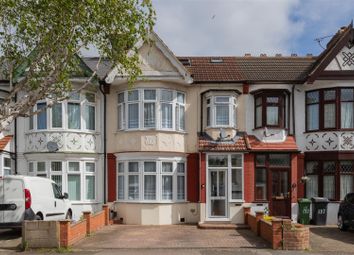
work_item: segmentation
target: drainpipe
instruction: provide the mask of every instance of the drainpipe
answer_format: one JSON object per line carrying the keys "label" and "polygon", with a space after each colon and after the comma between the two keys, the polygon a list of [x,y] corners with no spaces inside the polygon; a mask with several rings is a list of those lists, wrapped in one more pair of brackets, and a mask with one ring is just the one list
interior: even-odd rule
{"label": "drainpipe", "polygon": [[107,83],[103,80],[102,82],[100,79],[99,84],[100,84],[99,89],[101,92],[103,96],[104,101],[103,115],[103,126],[104,124],[103,133],[103,139],[104,153],[103,151],[104,157],[104,184],[103,182],[104,188],[104,204],[106,204],[107,200],[107,157],[107,151],[106,147],[107,142],[106,135],[106,112],[107,105],[106,98],[106,94],[103,88],[103,86],[107,85]]}
{"label": "drainpipe", "polygon": [[[17,169],[18,167],[17,157],[18,159],[17,154],[17,118],[15,118],[14,123],[14,157],[15,155],[14,163],[15,175],[19,174],[18,173]],[[15,95],[15,103],[17,100],[17,92]]]}

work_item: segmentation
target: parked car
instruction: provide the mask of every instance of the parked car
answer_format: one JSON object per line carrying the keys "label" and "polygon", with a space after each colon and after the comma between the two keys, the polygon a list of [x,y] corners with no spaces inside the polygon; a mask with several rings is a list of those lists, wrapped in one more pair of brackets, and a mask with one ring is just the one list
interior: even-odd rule
{"label": "parked car", "polygon": [[354,193],[348,193],[340,204],[338,214],[338,225],[339,229],[344,231],[348,229],[350,227],[354,227]]}
{"label": "parked car", "polygon": [[22,226],[22,221],[27,220],[51,220],[72,219],[72,214],[71,204],[68,198],[68,194],[66,193],[62,194],[61,190],[55,182],[47,178],[26,176],[12,175],[0,177],[0,228],[18,228]]}

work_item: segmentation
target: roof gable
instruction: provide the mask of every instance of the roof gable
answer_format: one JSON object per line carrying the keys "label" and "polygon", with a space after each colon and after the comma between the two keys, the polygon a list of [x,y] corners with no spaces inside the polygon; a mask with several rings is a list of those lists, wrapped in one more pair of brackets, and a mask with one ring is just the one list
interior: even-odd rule
{"label": "roof gable", "polygon": [[[140,67],[142,71],[142,78],[147,79],[171,79],[180,80],[185,83],[189,84],[193,82],[193,80],[189,72],[166,45],[158,36],[156,33],[151,33],[149,36],[150,42],[144,42],[140,41],[137,45],[140,61]],[[122,78],[118,70],[118,67],[114,67],[108,74],[106,80],[107,83],[112,83],[117,76]]]}
{"label": "roof gable", "polygon": [[353,45],[354,41],[354,37],[353,22],[346,27],[341,29],[340,29],[327,45],[327,47],[321,54],[318,58],[308,76],[307,83],[312,83],[318,79],[331,79],[335,76],[336,79],[348,78],[352,77],[354,80],[354,50]]}

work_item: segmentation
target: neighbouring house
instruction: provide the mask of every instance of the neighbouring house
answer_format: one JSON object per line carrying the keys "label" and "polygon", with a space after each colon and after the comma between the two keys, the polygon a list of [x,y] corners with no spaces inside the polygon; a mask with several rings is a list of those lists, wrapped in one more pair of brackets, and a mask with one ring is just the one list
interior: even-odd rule
{"label": "neighbouring house", "polygon": [[[130,87],[126,78],[106,61],[99,69],[97,84],[92,84],[82,92],[30,119],[18,118],[16,128],[16,173],[48,177],[57,182],[75,203],[74,217],[78,217],[83,210],[96,210],[108,200],[124,223],[154,225],[218,221],[236,223],[244,223],[243,207],[250,206],[253,212],[258,210],[269,211],[270,215],[288,217],[296,221],[298,212],[297,199],[304,197],[324,196],[330,198],[328,223],[336,223],[338,203],[346,193],[354,191],[354,30],[352,24],[340,29],[319,56],[246,55],[242,57],[190,56],[176,57],[155,33],[150,34],[151,43],[140,43],[138,47],[141,61],[142,76]],[[82,58],[82,67],[87,72],[93,71],[98,58]],[[73,84],[78,87],[85,77],[72,77]],[[37,102],[35,109],[45,106],[46,100]]]}

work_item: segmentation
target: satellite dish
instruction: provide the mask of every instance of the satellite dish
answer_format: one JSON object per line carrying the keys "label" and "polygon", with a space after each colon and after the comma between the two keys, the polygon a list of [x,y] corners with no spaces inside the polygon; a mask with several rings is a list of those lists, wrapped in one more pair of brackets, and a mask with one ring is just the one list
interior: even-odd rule
{"label": "satellite dish", "polygon": [[222,140],[228,137],[224,129],[222,128],[220,128],[220,135],[219,135]]}
{"label": "satellite dish", "polygon": [[59,150],[58,144],[57,143],[53,141],[49,141],[47,144],[47,148],[49,152],[55,152]]}

